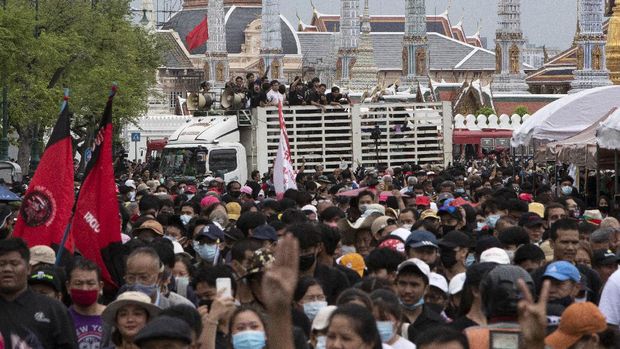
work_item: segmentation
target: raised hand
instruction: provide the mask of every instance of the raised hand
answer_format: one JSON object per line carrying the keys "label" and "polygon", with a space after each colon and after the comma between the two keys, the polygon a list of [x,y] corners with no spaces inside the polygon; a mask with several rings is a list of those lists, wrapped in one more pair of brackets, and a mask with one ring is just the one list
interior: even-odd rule
{"label": "raised hand", "polygon": [[297,240],[292,234],[288,234],[278,242],[275,252],[275,260],[272,264],[268,266],[262,280],[262,285],[263,299],[268,310],[273,311],[282,311],[283,307],[290,307],[295,289],[297,284],[298,275],[299,253],[299,245]]}
{"label": "raised hand", "polygon": [[543,284],[538,302],[534,302],[534,299],[527,286],[524,280],[518,279],[518,286],[524,298],[518,302],[518,316],[524,343],[527,348],[540,349],[544,349],[544,341],[546,334],[547,323],[546,308],[548,299],[550,284],[550,280],[545,280]]}

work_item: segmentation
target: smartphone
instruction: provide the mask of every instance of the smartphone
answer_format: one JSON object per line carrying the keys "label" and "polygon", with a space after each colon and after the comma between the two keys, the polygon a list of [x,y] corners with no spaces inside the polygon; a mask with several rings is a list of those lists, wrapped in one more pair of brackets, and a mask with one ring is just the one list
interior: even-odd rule
{"label": "smartphone", "polygon": [[217,278],[216,281],[216,289],[218,293],[222,290],[224,290],[223,291],[222,295],[226,297],[232,297],[232,292],[231,279],[229,278]]}

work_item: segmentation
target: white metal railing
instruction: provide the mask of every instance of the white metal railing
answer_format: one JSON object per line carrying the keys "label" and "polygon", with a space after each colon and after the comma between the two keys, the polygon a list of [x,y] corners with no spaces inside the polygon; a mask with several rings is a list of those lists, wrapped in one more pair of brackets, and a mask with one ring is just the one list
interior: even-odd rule
{"label": "white metal railing", "polygon": [[[368,167],[374,167],[377,162],[375,148],[375,142],[371,137],[371,131],[377,124],[382,132],[378,142],[379,156],[379,163],[393,167],[409,163],[445,165],[452,161],[452,119],[450,102],[442,103],[395,103],[357,104],[351,107],[341,108],[328,107],[325,112],[313,106],[285,107],[283,111],[295,168],[299,167],[304,159],[308,170],[318,163],[333,171],[343,161],[355,167],[358,163]],[[253,120],[253,127],[257,142],[250,152],[255,152],[256,165],[261,172],[266,172],[273,164],[278,146],[280,130],[277,107],[255,109]]]}

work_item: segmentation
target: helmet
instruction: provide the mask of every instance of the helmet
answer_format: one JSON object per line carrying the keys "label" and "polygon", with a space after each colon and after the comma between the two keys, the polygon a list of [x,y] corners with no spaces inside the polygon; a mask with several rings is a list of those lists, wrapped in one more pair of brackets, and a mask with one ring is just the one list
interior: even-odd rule
{"label": "helmet", "polygon": [[535,294],[533,280],[529,273],[520,267],[512,265],[498,265],[489,272],[482,280],[480,286],[483,310],[487,318],[498,317],[517,317],[517,303],[523,298],[517,283],[518,279],[523,279],[530,290],[531,294]]}

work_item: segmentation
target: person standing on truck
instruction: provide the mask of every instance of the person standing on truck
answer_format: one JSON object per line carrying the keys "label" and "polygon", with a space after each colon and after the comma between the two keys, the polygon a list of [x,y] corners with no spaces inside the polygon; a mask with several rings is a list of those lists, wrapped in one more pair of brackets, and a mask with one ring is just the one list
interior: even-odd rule
{"label": "person standing on truck", "polygon": [[280,104],[284,105],[284,101],[285,99],[284,95],[279,92],[280,86],[280,84],[278,80],[272,80],[270,83],[271,88],[267,94],[268,105],[273,106],[277,106]]}
{"label": "person standing on truck", "polygon": [[250,107],[252,108],[263,107],[267,105],[267,97],[266,93],[261,87],[261,83],[258,81],[256,81],[253,86],[250,102]]}

